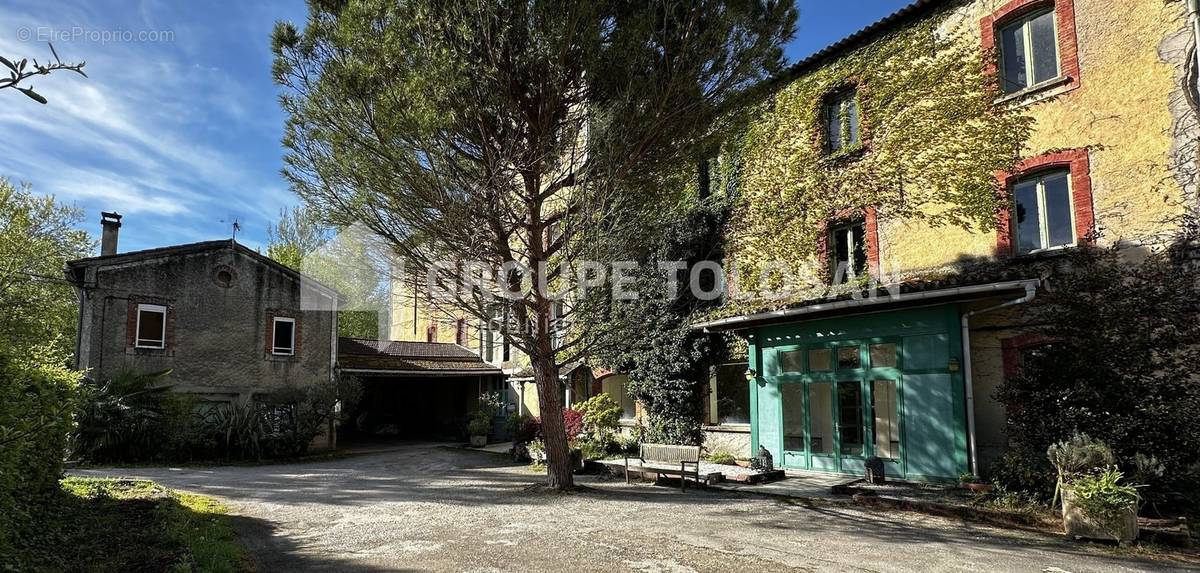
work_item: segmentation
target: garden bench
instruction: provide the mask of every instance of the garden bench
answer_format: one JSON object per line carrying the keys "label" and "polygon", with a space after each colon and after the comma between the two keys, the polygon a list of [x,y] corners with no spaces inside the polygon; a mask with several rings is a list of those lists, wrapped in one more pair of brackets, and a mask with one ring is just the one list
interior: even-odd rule
{"label": "garden bench", "polygon": [[[646,443],[639,446],[639,454],[637,458],[625,457],[625,472],[626,482],[630,484],[630,470],[636,470],[643,474],[654,473],[659,477],[663,475],[678,475],[681,482],[681,491],[686,489],[686,479],[689,475],[699,483],[700,477],[699,472],[700,446],[657,444]],[[692,471],[687,469],[688,464],[692,466]],[[631,465],[631,460],[635,460],[636,465]]]}

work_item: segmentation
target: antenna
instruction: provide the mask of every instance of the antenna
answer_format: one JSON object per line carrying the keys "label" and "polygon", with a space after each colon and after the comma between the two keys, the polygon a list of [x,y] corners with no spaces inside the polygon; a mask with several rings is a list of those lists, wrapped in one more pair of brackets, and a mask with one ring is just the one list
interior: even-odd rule
{"label": "antenna", "polygon": [[232,239],[236,240],[236,236],[238,232],[240,232],[241,228],[240,217],[229,217],[231,218],[219,220],[222,223],[229,223],[231,227],[232,235]]}

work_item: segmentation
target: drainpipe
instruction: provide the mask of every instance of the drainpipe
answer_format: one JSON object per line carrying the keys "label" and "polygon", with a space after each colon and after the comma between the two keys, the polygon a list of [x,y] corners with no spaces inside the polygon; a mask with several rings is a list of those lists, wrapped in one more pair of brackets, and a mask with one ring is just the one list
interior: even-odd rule
{"label": "drainpipe", "polygon": [[1188,0],[1188,15],[1192,26],[1193,38],[1193,43],[1198,70],[1200,67],[1200,0]]}
{"label": "drainpipe", "polygon": [[[978,476],[978,469],[973,385],[972,370],[972,360],[970,346],[969,322],[971,317],[1008,307],[1027,303],[1034,299],[1038,282],[1029,282],[1024,285],[1025,294],[1021,297],[1004,302],[997,305],[969,312],[962,315],[961,320],[961,337],[963,346],[965,393],[967,409],[967,430],[969,446],[969,463],[972,475]],[[1200,0],[1188,0],[1193,3],[1200,2]]]}

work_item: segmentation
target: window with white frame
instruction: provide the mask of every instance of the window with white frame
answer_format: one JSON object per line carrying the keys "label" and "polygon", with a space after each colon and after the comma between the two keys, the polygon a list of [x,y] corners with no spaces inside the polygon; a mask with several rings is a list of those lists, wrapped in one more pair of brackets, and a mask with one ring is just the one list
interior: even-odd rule
{"label": "window with white frame", "polygon": [[1013,227],[1017,255],[1074,245],[1076,241],[1072,200],[1071,196],[1069,170],[1061,169],[1046,172],[1018,180],[1013,186],[1015,215]]}
{"label": "window with white frame", "polygon": [[295,355],[295,319],[286,317],[273,317],[273,324],[272,347],[272,354],[279,355]]}
{"label": "window with white frame", "polygon": [[827,97],[824,104],[823,114],[826,149],[830,153],[852,147],[860,143],[860,132],[857,93],[852,87],[835,92]]}
{"label": "window with white frame", "polygon": [[137,304],[135,347],[140,348],[146,348],[161,349],[165,348],[167,307],[162,305],[148,304]]}
{"label": "window with white frame", "polygon": [[831,228],[829,240],[830,244],[830,259],[833,284],[846,283],[866,274],[868,265],[865,225],[864,221],[858,220],[836,225]]}
{"label": "window with white frame", "polygon": [[1059,53],[1055,14],[1051,7],[1024,15],[1002,26],[999,30],[999,46],[1003,88],[1004,93],[1013,93],[1057,78],[1060,73]]}

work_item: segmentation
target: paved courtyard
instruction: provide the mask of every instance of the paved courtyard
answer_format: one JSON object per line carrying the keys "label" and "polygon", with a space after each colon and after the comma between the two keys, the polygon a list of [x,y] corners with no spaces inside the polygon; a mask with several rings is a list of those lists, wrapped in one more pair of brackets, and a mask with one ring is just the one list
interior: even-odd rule
{"label": "paved courtyard", "polygon": [[1117,556],[1111,550],[1064,542],[1060,539],[911,514],[874,512],[838,503],[805,504],[738,493],[673,488],[583,476],[584,491],[560,495],[535,486],[540,477],[495,455],[414,444],[387,451],[321,462],[249,467],[100,469],[74,472],[82,475],[136,477],[156,480],[170,487],[212,495],[228,502],[259,571],[572,571],[688,572],[693,571],[1070,571],[1169,571],[1173,564]]}

